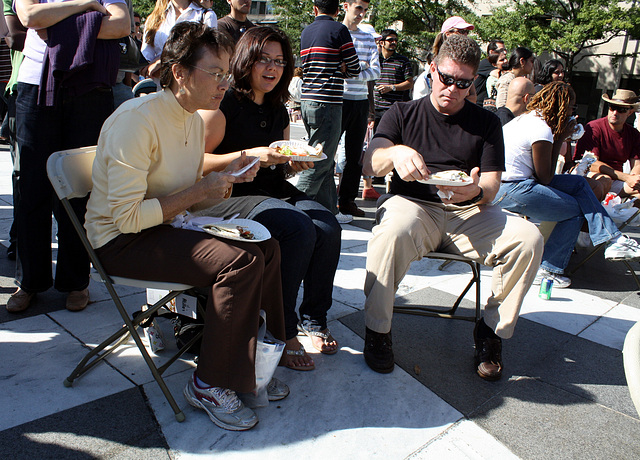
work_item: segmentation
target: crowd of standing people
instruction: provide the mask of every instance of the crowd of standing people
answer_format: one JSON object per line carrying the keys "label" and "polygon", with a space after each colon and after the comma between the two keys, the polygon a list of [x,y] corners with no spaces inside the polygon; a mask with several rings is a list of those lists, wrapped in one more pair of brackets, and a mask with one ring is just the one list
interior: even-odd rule
{"label": "crowd of standing people", "polygon": [[[316,365],[297,337],[302,333],[321,354],[334,355],[341,349],[327,322],[340,254],[341,224],[366,214],[356,205],[361,179],[365,181],[364,199],[379,200],[372,237],[367,247],[364,360],[375,372],[390,373],[395,365],[391,332],[395,294],[411,263],[436,250],[464,256],[492,268],[491,293],[474,331],[476,374],[489,381],[503,376],[502,340],[512,337],[528,288],[549,278],[561,289],[572,282],[564,273],[582,229],[594,245],[607,243],[605,257],[612,260],[640,258],[640,245],[621,234],[599,201],[608,191],[633,199],[640,193],[640,133],[625,122],[640,103],[634,92],[621,89],[602,98],[608,105],[608,116],[588,123],[576,147],[569,142],[576,133],[576,93],[566,81],[563,62],[551,58],[533,77],[535,54],[521,45],[509,53],[500,39],[490,40],[484,60],[479,45],[469,36],[475,27],[457,15],[442,23],[423,72],[415,79],[412,61],[398,53],[399,31],[387,28],[378,34],[361,24],[370,7],[370,0],[345,0],[343,23],[336,20],[341,11],[338,0],[313,0],[314,21],[302,30],[298,70],[289,37],[277,28],[258,25],[248,20],[251,0],[229,0],[231,14],[219,19],[208,1],[158,0],[143,29],[128,0],[17,0],[4,2],[14,53],[8,120],[14,154],[14,224],[10,254],[17,258],[16,290],[5,307],[14,314],[26,310],[38,294],[52,287],[67,294],[66,309],[81,312],[89,302],[89,260],[46,176],[46,160],[53,151],[97,145],[91,196],[71,202],[107,272],[116,276],[196,285],[209,291],[198,365],[183,390],[188,403],[205,411],[215,424],[229,430],[250,430],[259,420],[238,396],[255,388],[256,343],[262,309],[270,332],[285,344],[281,365],[296,371],[313,371]],[[272,237],[259,243],[234,241],[180,227],[178,220],[189,214],[212,217],[235,215],[262,224]],[[147,62],[137,73],[151,81],[156,93],[135,99],[128,91],[131,75],[119,68],[119,39],[132,36]],[[298,113],[307,132],[309,145],[326,155],[318,161],[296,161],[271,145],[288,139]],[[596,155],[585,174],[555,174],[559,156],[570,167],[588,151]],[[431,183],[431,175],[452,170],[463,172],[464,184]],[[290,393],[285,383],[273,378],[267,389],[269,400],[283,399]],[[338,187],[335,181],[335,155],[342,136],[346,156]],[[545,242],[534,224],[520,216],[557,223]],[[57,222],[58,256],[53,277],[51,242],[52,214]],[[389,177],[388,193],[382,196],[371,187],[372,177]],[[119,102],[117,94],[124,84],[127,94]],[[631,161],[631,172],[623,172],[624,162]]]}

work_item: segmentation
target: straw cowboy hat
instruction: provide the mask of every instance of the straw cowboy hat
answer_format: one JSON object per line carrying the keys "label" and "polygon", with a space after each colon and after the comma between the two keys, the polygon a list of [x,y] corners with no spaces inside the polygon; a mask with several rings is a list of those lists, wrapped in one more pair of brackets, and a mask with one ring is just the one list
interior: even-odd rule
{"label": "straw cowboy hat", "polygon": [[620,106],[637,108],[640,104],[638,101],[638,97],[633,91],[624,89],[617,89],[611,99],[606,93],[602,95],[602,99],[607,102],[611,104]]}

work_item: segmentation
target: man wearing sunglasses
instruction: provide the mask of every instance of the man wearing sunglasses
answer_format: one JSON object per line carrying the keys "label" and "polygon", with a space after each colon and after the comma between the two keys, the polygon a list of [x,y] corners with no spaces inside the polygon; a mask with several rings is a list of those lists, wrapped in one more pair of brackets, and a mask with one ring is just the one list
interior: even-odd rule
{"label": "man wearing sunglasses", "polygon": [[[504,145],[500,122],[496,116],[465,99],[473,82],[480,60],[480,50],[476,42],[464,35],[453,35],[445,40],[430,68],[433,83],[432,94],[416,101],[395,103],[384,115],[365,155],[363,173],[381,176],[393,171],[390,197],[379,206],[377,213],[378,222],[368,246],[364,292],[366,332],[364,352],[365,361],[373,370],[383,373],[392,372],[394,365],[391,336],[391,326],[395,292],[412,262],[434,251],[463,255],[493,268],[491,294],[486,304],[483,317],[476,325],[474,332],[477,372],[482,379],[497,380],[502,376],[502,340],[512,336],[524,297],[534,280],[543,252],[542,237],[534,225],[491,204],[500,186],[504,162]],[[462,171],[470,176],[465,185],[454,181],[452,185],[422,183],[432,174],[449,170]],[[435,353],[439,345],[433,344]]]}
{"label": "man wearing sunglasses", "polygon": [[[638,98],[632,90],[618,89],[610,99],[606,93],[602,97],[608,104],[607,116],[590,122],[585,127],[585,132],[582,138],[578,141],[574,155],[574,160],[581,159],[585,151],[590,151],[594,153],[598,160],[592,164],[588,176],[600,180],[604,178],[613,181],[610,191],[624,197],[640,197],[640,133],[626,122],[630,115],[637,110],[640,105]],[[631,167],[630,173],[623,173],[623,166],[626,161],[630,161]]]}

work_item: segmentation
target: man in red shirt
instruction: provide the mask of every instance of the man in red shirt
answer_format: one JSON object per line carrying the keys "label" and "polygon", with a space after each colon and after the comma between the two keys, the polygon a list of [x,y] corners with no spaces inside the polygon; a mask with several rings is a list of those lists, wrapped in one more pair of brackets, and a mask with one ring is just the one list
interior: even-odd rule
{"label": "man in red shirt", "polygon": [[[639,99],[633,91],[622,89],[618,89],[610,99],[606,93],[601,97],[609,104],[607,116],[590,122],[586,125],[584,136],[578,141],[573,160],[581,159],[585,151],[591,151],[598,159],[591,166],[588,176],[597,179],[606,176],[613,181],[611,191],[623,197],[631,196],[636,197],[640,196],[640,141],[640,132],[625,122],[627,118],[640,106]],[[631,169],[630,173],[623,173],[623,165],[626,161],[630,161]]]}

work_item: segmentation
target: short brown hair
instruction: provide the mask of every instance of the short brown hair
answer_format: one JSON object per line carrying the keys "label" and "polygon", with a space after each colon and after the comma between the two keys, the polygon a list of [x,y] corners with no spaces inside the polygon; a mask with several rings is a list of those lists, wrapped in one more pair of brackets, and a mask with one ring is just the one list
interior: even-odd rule
{"label": "short brown hair", "polygon": [[477,71],[481,56],[481,51],[479,45],[472,39],[467,36],[455,34],[448,37],[444,42],[435,58],[436,65],[439,65],[444,59],[448,58],[460,64],[468,65],[473,68],[474,75]]}
{"label": "short brown hair", "polygon": [[294,60],[289,40],[286,34],[280,30],[271,27],[259,26],[248,29],[242,36],[236,45],[236,53],[231,62],[231,71],[233,75],[233,88],[240,94],[249,97],[254,93],[251,87],[251,72],[253,67],[261,57],[263,49],[268,42],[275,42],[280,43],[283,53],[283,59],[286,63],[280,80],[273,90],[265,95],[265,102],[272,105],[284,104],[289,98],[288,86],[293,76],[294,68]]}
{"label": "short brown hair", "polygon": [[190,69],[201,57],[205,49],[218,56],[222,50],[232,55],[234,47],[233,43],[227,35],[198,22],[185,21],[178,23],[173,27],[165,44],[161,56],[160,83],[162,87],[169,87],[173,81],[172,65],[177,64]]}

